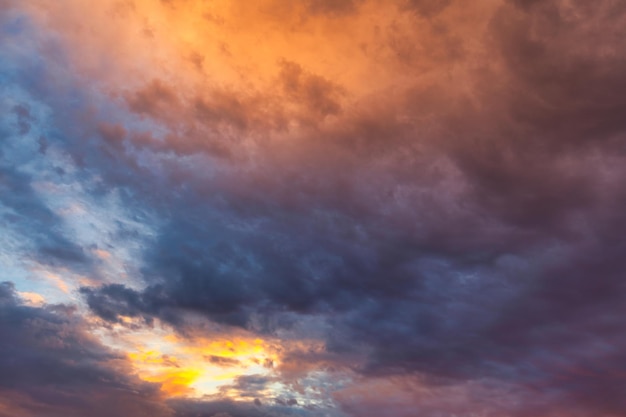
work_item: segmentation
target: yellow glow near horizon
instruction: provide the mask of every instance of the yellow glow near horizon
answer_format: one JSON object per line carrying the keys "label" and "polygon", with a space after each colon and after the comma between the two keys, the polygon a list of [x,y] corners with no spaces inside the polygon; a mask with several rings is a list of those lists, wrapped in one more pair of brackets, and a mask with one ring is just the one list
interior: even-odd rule
{"label": "yellow glow near horizon", "polygon": [[156,336],[151,340],[136,346],[133,352],[128,353],[128,357],[140,378],[146,381],[161,384],[161,390],[167,397],[198,397],[218,394],[221,388],[233,384],[237,377],[245,375],[267,375],[272,372],[272,368],[279,360],[276,351],[269,342],[256,338],[247,338],[240,336],[229,337],[226,335],[214,340],[203,338],[192,340],[186,340],[173,335],[162,337]]}

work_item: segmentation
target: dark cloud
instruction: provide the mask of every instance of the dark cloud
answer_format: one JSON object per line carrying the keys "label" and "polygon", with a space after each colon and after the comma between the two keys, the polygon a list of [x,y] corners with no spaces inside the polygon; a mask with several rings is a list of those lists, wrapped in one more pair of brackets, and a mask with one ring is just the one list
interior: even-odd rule
{"label": "dark cloud", "polygon": [[33,118],[28,107],[21,105],[17,105],[12,109],[17,117],[17,119],[19,130],[19,134],[24,135],[30,132],[30,124],[33,120]]}
{"label": "dark cloud", "polygon": [[[616,132],[624,131],[624,124],[618,115],[624,107],[624,99],[615,92],[623,87],[622,73],[626,64],[626,59],[621,52],[620,40],[624,34],[623,21],[624,7],[612,2],[601,2],[593,9],[583,2],[573,2],[569,9],[561,1],[544,2],[524,11],[511,7],[503,7],[494,18],[492,25],[497,44],[501,49],[504,61],[516,83],[514,92],[517,96],[511,99],[511,115],[531,129],[527,133],[548,146],[552,143],[562,148],[577,145],[598,145],[611,139]],[[584,27],[583,22],[594,22]]]}
{"label": "dark cloud", "polygon": [[32,186],[33,180],[30,175],[19,171],[12,163],[0,154],[0,199],[2,206],[10,209],[2,214],[5,224],[18,231],[29,238],[36,248],[36,258],[43,263],[55,265],[71,263],[86,269],[90,263],[90,259],[81,247],[75,244],[62,230],[62,219],[47,206]]}
{"label": "dark cloud", "polygon": [[261,405],[261,400],[257,397],[262,396],[264,391],[268,389],[269,386],[275,379],[260,375],[246,375],[237,377],[232,385],[226,385],[221,388],[222,391],[227,392],[236,392],[239,398],[244,398],[251,399],[254,405],[259,406]]}
{"label": "dark cloud", "polygon": [[318,75],[307,73],[301,66],[296,63],[288,61],[281,62],[280,80],[284,91],[290,99],[302,104],[307,112],[313,114],[317,114],[321,117],[338,114],[341,110],[340,100],[342,95],[342,89],[328,80]]}
{"label": "dark cloud", "polygon": [[170,416],[167,407],[159,404],[158,387],[144,383],[130,376],[124,359],[103,346],[89,333],[86,324],[79,319],[72,308],[60,305],[38,308],[22,305],[12,284],[5,282],[0,285],[0,365],[3,371],[0,377],[0,397],[3,403],[0,414],[7,417],[17,415],[80,416],[87,414],[96,416],[123,415],[146,416]]}
{"label": "dark cloud", "polygon": [[177,410],[176,417],[185,417],[189,416],[200,417],[274,417],[303,416],[305,417],[318,415],[315,410],[308,410],[304,408],[295,407],[287,405],[257,405],[254,400],[248,402],[216,401],[212,402],[200,401],[180,401],[171,401],[171,406]]}
{"label": "dark cloud", "polygon": [[[412,32],[389,30],[389,48],[403,64],[398,74],[414,80],[389,92],[373,94],[347,111],[342,87],[288,59],[281,63],[276,92],[258,98],[235,91],[198,96],[185,101],[174,87],[157,80],[125,96],[128,108],[178,130],[166,139],[129,140],[140,136],[116,123],[102,124],[59,110],[59,122],[68,138],[57,139],[86,171],[100,173],[107,187],[122,187],[129,210],[152,210],[161,221],[153,241],[144,247],[141,290],[118,284],[80,290],[92,312],[110,323],[122,323],[121,316],[165,321],[184,334],[189,328],[188,314],[263,333],[297,329],[297,318],[312,317],[326,322],[326,351],[316,357],[296,357],[320,364],[347,364],[355,355],[364,360],[353,368],[364,378],[419,375],[425,383],[441,387],[464,386],[474,381],[495,381],[516,392],[503,412],[518,416],[553,416],[559,408],[583,414],[617,415],[626,412],[623,306],[626,296],[624,284],[624,152],[624,7],[617,2],[509,1],[481,23],[487,28],[479,47],[445,34],[455,26],[438,29],[446,53],[429,55],[441,66],[433,77],[427,65],[415,67],[421,56]],[[1,383],[47,404],[33,389],[61,376],[64,386],[96,387],[102,373],[109,387],[133,385],[101,364],[115,358],[93,341],[84,345],[80,323],[72,344],[49,353],[18,324],[32,316],[53,330],[70,320],[57,311],[19,306],[10,288],[0,294],[11,320],[5,322],[9,353],[22,367],[29,348],[41,362],[33,381],[7,380]],[[82,251],[56,230],[57,218],[36,197],[27,175],[8,165],[1,172],[0,197],[15,213],[5,217],[34,237],[43,258],[83,263]],[[178,414],[248,416],[306,412],[284,401],[271,410],[266,400],[253,404],[270,381],[257,377],[241,377],[235,388],[250,404],[176,402]],[[297,146],[254,138],[254,153],[244,154],[243,135],[285,131],[290,118],[304,123]],[[447,1],[407,1],[405,6],[434,21],[459,3]],[[314,12],[347,15],[357,2],[308,2]],[[393,414],[386,403],[373,403],[370,414],[414,415],[409,402]],[[461,407],[425,406],[424,415],[459,415]],[[30,117],[25,107],[15,111],[17,130],[27,134]],[[61,372],[59,358],[85,357],[86,361]],[[233,166],[225,168],[199,153],[232,157]],[[345,400],[346,412],[365,415],[357,401]],[[134,152],[150,154],[157,162],[140,164]],[[208,357],[213,364],[230,365],[224,358]],[[283,97],[296,111],[276,104]],[[326,126],[321,122],[335,117],[340,122]],[[111,152],[102,158],[102,141]]]}
{"label": "dark cloud", "polygon": [[120,149],[123,145],[123,142],[127,134],[126,130],[121,126],[104,123],[99,126],[99,132],[103,140],[107,143],[114,148]]}
{"label": "dark cloud", "polygon": [[205,358],[207,361],[213,364],[225,367],[229,367],[236,366],[240,364],[240,361],[236,359],[221,356],[211,355]]}
{"label": "dark cloud", "polygon": [[[292,313],[333,318],[327,348],[337,354],[354,353],[356,345],[368,352],[364,375],[380,375],[417,372],[443,384],[487,377],[544,390],[551,401],[608,413],[623,413],[625,405],[617,393],[625,388],[618,371],[625,365],[619,350],[624,344],[619,318],[625,294],[619,272],[625,268],[621,243],[623,193],[605,194],[606,181],[601,175],[603,158],[622,157],[613,153],[625,129],[619,116],[626,106],[621,94],[624,55],[620,52],[623,12],[611,1],[594,11],[576,1],[568,12],[560,2],[505,4],[490,21],[488,45],[504,68],[484,70],[501,81],[490,86],[480,74],[473,81],[484,88],[472,97],[457,97],[445,84],[409,91],[397,100],[404,105],[362,116],[351,114],[328,137],[345,140],[362,161],[336,151],[337,142],[324,142],[317,148],[332,164],[311,153],[292,177],[285,163],[267,169],[269,178],[229,178],[229,189],[202,185],[189,176],[186,185],[196,190],[170,202],[176,214],[162,229],[155,245],[146,251],[145,292],[115,286],[83,290],[94,313],[114,322],[121,315],[156,317],[175,323],[184,322],[184,311],[196,312],[218,322],[252,328],[251,317]],[[340,114],[340,95],[332,85],[289,62],[282,63],[282,90],[322,116]],[[427,17],[453,6],[446,2],[413,2],[412,8]],[[428,123],[434,144],[424,147],[414,131],[422,123]],[[586,19],[604,23],[583,30],[579,23]],[[552,403],[536,405],[538,415],[549,412]],[[415,118],[407,122],[393,115],[395,109]],[[461,189],[455,194],[447,187],[453,183]],[[481,111],[470,103],[481,99]],[[602,42],[604,53],[593,47]],[[615,179],[623,175],[616,165]]]}
{"label": "dark cloud", "polygon": [[169,86],[159,80],[154,80],[141,89],[127,96],[126,100],[129,107],[134,112],[151,116],[157,116],[166,114],[172,107],[177,105],[179,100],[175,91]]}
{"label": "dark cloud", "polygon": [[81,288],[81,292],[86,298],[87,303],[94,313],[103,319],[110,322],[121,322],[118,316],[136,317],[143,311],[147,309],[143,304],[140,295],[136,292],[120,284],[111,284],[96,292],[89,288]]}

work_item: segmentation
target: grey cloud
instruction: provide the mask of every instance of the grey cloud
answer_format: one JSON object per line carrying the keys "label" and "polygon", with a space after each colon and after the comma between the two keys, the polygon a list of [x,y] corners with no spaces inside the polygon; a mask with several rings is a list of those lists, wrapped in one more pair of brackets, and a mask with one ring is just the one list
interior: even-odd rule
{"label": "grey cloud", "polygon": [[72,263],[88,267],[90,260],[82,248],[74,243],[62,231],[62,220],[53,212],[47,206],[33,189],[31,184],[33,180],[29,175],[19,171],[4,158],[0,157],[0,203],[11,210],[3,214],[5,224],[19,231],[30,239],[35,246],[40,261],[50,264]]}
{"label": "grey cloud", "polygon": [[64,306],[29,307],[22,304],[16,294],[13,284],[5,282],[0,285],[0,365],[3,370],[0,380],[0,396],[7,405],[0,413],[18,413],[22,410],[51,417],[62,416],[79,416],[87,414],[96,416],[123,415],[146,416],[150,415],[165,416],[170,415],[168,408],[159,403],[158,387],[144,383],[128,375],[123,358],[107,349],[88,333],[86,326],[75,314],[74,309]]}
{"label": "grey cloud", "polygon": [[[185,313],[194,312],[221,323],[272,333],[276,328],[253,329],[252,317],[272,318],[290,314],[317,317],[328,321],[327,349],[337,363],[357,353],[365,356],[365,366],[356,370],[365,376],[409,374],[425,375],[432,383],[453,385],[487,377],[506,384],[536,387],[538,403],[522,403],[511,415],[550,415],[556,405],[609,415],[623,413],[623,325],[624,215],[623,167],[624,101],[623,7],[615,2],[598,2],[593,8],[583,1],[563,2],[508,1],[491,17],[485,45],[495,63],[482,62],[469,72],[471,93],[455,91],[456,85],[438,81],[428,88],[416,87],[376,103],[378,96],[351,113],[343,112],[339,87],[286,61],[281,76],[283,92],[319,117],[343,117],[339,126],[317,129],[285,157],[269,144],[261,143],[256,166],[207,173],[205,159],[193,160],[206,146],[195,140],[177,154],[182,160],[164,159],[155,176],[114,144],[111,154],[99,161],[100,148],[81,144],[82,130],[111,144],[119,143],[126,134],[97,123],[67,130],[66,146],[87,169],[101,173],[108,186],[126,188],[130,209],[152,209],[163,219],[153,244],[145,247],[143,277],[146,288],[138,291],[118,284],[81,290],[92,311],[109,322],[118,322],[121,315],[165,320],[185,332]],[[250,103],[216,95],[215,103],[207,98],[195,100],[192,121],[201,120],[211,132],[268,127],[247,116]],[[178,103],[171,87],[153,84],[127,97],[129,106],[140,114],[161,115]],[[180,402],[180,413],[255,415],[261,407]],[[36,219],[38,230],[55,222],[23,186],[21,202],[9,191],[4,199]],[[430,18],[459,2],[410,2],[415,11]],[[8,190],[29,182],[8,170]],[[58,250],[50,255],[64,260],[72,255]],[[237,135],[210,137],[223,143],[231,139]],[[68,111],[66,122],[80,118]],[[53,247],[67,247],[61,238]]]}
{"label": "grey cloud", "polygon": [[[318,410],[309,410],[305,408],[280,405],[256,405],[252,399],[250,402],[212,401],[190,401],[181,400],[169,402],[170,404],[177,412],[176,417],[186,417],[190,416],[199,417],[278,417],[298,416],[305,417],[320,415]],[[330,417],[343,417],[343,414],[330,412],[332,414],[324,414]]]}

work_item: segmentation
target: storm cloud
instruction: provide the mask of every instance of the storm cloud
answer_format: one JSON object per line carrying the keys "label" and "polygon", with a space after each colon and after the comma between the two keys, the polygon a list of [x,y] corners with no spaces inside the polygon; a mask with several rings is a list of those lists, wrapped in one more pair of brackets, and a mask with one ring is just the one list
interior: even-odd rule
{"label": "storm cloud", "polygon": [[[233,334],[272,342],[262,358],[244,356],[245,344],[199,354],[208,368],[251,367],[216,389],[194,369],[180,377],[204,396],[156,401],[174,415],[369,415],[611,416],[626,412],[624,313],[624,207],[625,69],[626,8],[614,1],[483,1],[468,6],[456,1],[260,1],[252,10],[237,0],[222,8],[188,0],[147,7],[143,2],[106,2],[87,17],[103,34],[86,33],[59,5],[23,6],[8,1],[2,16],[5,44],[31,38],[49,40],[45,47],[30,43],[29,52],[49,65],[25,57],[8,47],[4,53],[21,71],[0,65],[12,90],[1,132],[13,142],[0,144],[0,197],[8,229],[21,236],[11,250],[29,254],[11,268],[70,274],[72,301],[99,327],[130,339],[133,332],[168,332],[188,362],[195,343]],[[77,345],[90,338],[85,352],[40,351],[38,341],[15,339],[5,357],[20,361],[21,344],[32,345],[34,359],[50,362],[39,371],[63,365],[65,356],[84,355],[90,377],[82,389],[117,389],[152,406],[157,394],[130,373],[168,385],[155,366],[181,367],[143,350],[141,368],[108,368],[116,359],[85,323],[53,307],[20,306],[14,289],[5,283],[7,314],[28,315],[71,328]],[[51,204],[65,194],[50,184],[72,184],[69,200],[81,200],[85,219],[79,223],[66,206]],[[47,404],[25,384],[5,389]],[[84,7],[74,1],[67,7],[79,16]],[[109,214],[94,211],[105,203]]]}

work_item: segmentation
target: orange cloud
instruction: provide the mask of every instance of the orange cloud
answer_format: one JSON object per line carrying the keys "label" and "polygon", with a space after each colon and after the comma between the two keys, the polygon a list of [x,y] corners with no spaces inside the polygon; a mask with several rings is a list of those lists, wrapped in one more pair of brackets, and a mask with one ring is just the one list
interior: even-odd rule
{"label": "orange cloud", "polygon": [[18,292],[18,295],[28,304],[34,306],[42,306],[46,302],[44,297],[40,294],[32,292]]}
{"label": "orange cloud", "polygon": [[223,334],[211,339],[200,338],[187,340],[171,334],[169,335],[153,336],[150,341],[143,337],[135,342],[134,350],[127,354],[140,379],[161,384],[161,390],[168,396],[176,396],[195,397],[210,394],[217,394],[221,386],[232,384],[238,376],[252,374],[269,374],[272,370],[270,365],[279,359],[270,342],[255,338]]}
{"label": "orange cloud", "polygon": [[[473,74],[468,54],[479,55],[483,52],[477,46],[486,29],[484,19],[470,19],[500,5],[496,0],[469,5],[461,11],[456,8],[416,9],[417,13],[406,13],[407,2],[383,2],[376,0],[333,2],[296,2],[284,0],[258,0],[252,8],[247,0],[156,2],[151,0],[103,1],[93,5],[77,0],[69,0],[62,5],[51,0],[29,6],[41,21],[57,30],[71,47],[70,58],[78,70],[114,97],[124,101],[130,110],[141,116],[158,118],[171,128],[166,142],[148,141],[150,145],[187,153],[204,150],[223,156],[249,149],[245,146],[232,146],[223,142],[236,141],[237,145],[248,140],[241,132],[234,134],[231,129],[260,133],[267,141],[273,128],[277,131],[291,130],[290,138],[297,138],[293,131],[308,126],[332,123],[333,117],[351,117],[376,96],[387,95],[391,91],[401,94],[424,85],[460,83],[460,92],[470,92],[469,73]],[[146,141],[130,135],[136,146],[146,146]],[[210,139],[212,130],[220,131],[219,139]],[[89,14],[89,27],[84,26],[82,18]]]}
{"label": "orange cloud", "polygon": [[[169,397],[197,398],[208,395],[217,395],[239,401],[240,391],[227,388],[235,385],[239,377],[250,376],[263,376],[272,379],[281,375],[291,380],[316,369],[304,364],[298,366],[295,352],[321,352],[324,346],[320,341],[306,340],[283,341],[275,339],[262,339],[247,332],[222,329],[222,332],[207,336],[183,337],[168,332],[157,323],[154,329],[136,329],[126,334],[117,331],[104,337],[119,341],[125,338],[119,348],[128,352],[127,356],[137,375],[143,380],[160,384],[162,393]],[[288,362],[284,367],[284,359]]]}
{"label": "orange cloud", "polygon": [[46,271],[45,272],[44,270],[43,275],[46,279],[50,281],[59,289],[64,293],[69,293],[69,288],[68,284],[64,281],[62,277],[54,273]]}
{"label": "orange cloud", "polygon": [[101,249],[96,249],[93,251],[96,256],[102,260],[109,260],[111,257],[111,253],[105,250]]}
{"label": "orange cloud", "polygon": [[160,384],[163,392],[170,397],[191,395],[195,392],[190,386],[201,374],[201,370],[188,367],[182,367],[178,364],[176,359],[153,351],[146,352],[132,352],[128,354],[128,357],[137,369],[139,377],[146,381]]}

